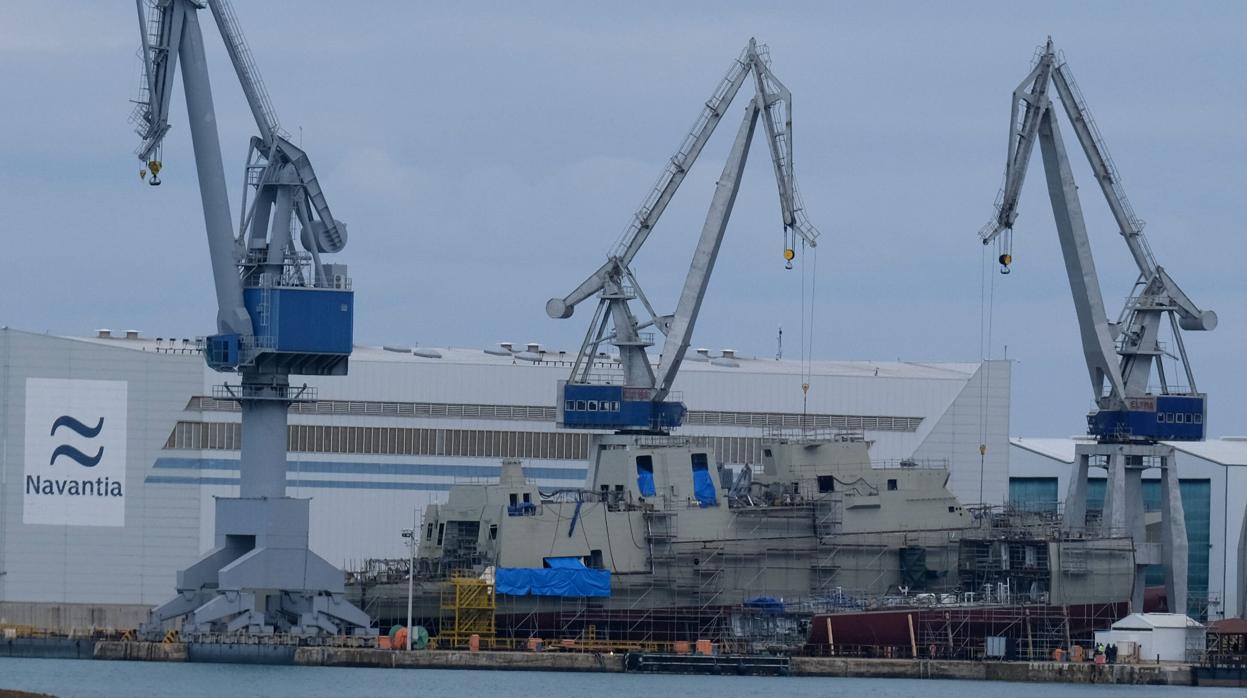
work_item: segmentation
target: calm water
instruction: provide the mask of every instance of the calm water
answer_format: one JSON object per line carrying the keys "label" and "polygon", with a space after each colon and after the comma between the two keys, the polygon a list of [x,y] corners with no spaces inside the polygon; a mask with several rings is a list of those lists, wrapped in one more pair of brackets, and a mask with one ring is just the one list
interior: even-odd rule
{"label": "calm water", "polygon": [[1082,696],[1150,698],[1197,693],[1201,696],[1243,696],[1241,689],[1187,688],[875,679],[669,676],[612,674],[293,667],[208,664],[172,664],[81,660],[0,658],[0,688],[48,693],[63,697],[172,696],[191,698],[209,696],[455,696],[470,698],[481,696],[532,696],[536,698],[567,696],[598,698],[605,695],[694,698],[722,698],[726,696],[773,696],[787,698],[842,696],[949,698],[1022,698],[1026,696],[1077,698]]}

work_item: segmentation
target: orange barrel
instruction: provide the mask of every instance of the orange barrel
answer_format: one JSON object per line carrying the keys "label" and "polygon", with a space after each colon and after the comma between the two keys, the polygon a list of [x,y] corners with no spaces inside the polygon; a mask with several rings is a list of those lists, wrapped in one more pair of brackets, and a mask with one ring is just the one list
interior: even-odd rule
{"label": "orange barrel", "polygon": [[700,655],[710,655],[713,653],[712,644],[710,640],[697,639],[696,644],[696,652]]}
{"label": "orange barrel", "polygon": [[677,654],[689,654],[690,650],[690,644],[686,641],[677,641],[673,643],[673,651]]}
{"label": "orange barrel", "polygon": [[396,632],[392,642],[392,648],[398,650],[405,650],[407,646],[407,640],[409,632],[407,628],[403,627]]}

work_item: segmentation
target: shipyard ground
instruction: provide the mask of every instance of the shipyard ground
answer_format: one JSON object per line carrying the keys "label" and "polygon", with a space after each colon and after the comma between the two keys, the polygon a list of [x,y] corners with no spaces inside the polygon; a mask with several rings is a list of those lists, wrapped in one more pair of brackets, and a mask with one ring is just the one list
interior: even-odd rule
{"label": "shipyard ground", "polygon": [[935,679],[1196,686],[1196,672],[1191,665],[1175,663],[1098,665],[1090,663],[1014,662],[823,657],[759,658],[726,656],[706,657],[667,655],[633,655],[562,652],[453,651],[433,650],[407,652],[368,648],[302,647],[275,645],[215,645],[31,638],[0,641],[0,656],[176,662],[216,662],[387,668],[603,672],[654,671],[676,673],[759,674],[824,677]]}

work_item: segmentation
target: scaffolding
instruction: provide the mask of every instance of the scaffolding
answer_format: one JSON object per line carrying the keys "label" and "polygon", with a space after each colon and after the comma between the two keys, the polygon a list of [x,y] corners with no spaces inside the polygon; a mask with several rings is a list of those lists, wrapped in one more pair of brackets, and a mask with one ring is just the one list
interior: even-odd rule
{"label": "scaffolding", "polygon": [[475,577],[453,576],[442,585],[440,603],[441,619],[436,640],[438,646],[445,649],[469,647],[475,637],[479,648],[493,648],[496,644],[496,597],[492,581]]}

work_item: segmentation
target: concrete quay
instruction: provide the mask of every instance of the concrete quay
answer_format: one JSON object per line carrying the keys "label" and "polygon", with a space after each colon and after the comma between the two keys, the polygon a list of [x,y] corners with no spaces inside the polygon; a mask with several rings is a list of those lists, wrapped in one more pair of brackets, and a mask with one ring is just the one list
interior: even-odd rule
{"label": "concrete quay", "polygon": [[[342,666],[404,669],[444,669],[522,671],[562,671],[620,673],[626,671],[626,655],[565,652],[541,652],[428,650],[408,652],[368,648],[241,645],[189,645],[185,643],[162,643],[97,641],[94,650],[95,659],[148,661],[261,663],[309,666]],[[1098,665],[1090,663],[1026,662],[992,662],[831,657],[791,657],[787,672],[790,676],[827,677],[937,679],[1055,683],[1195,686],[1191,665],[1175,663]]]}

